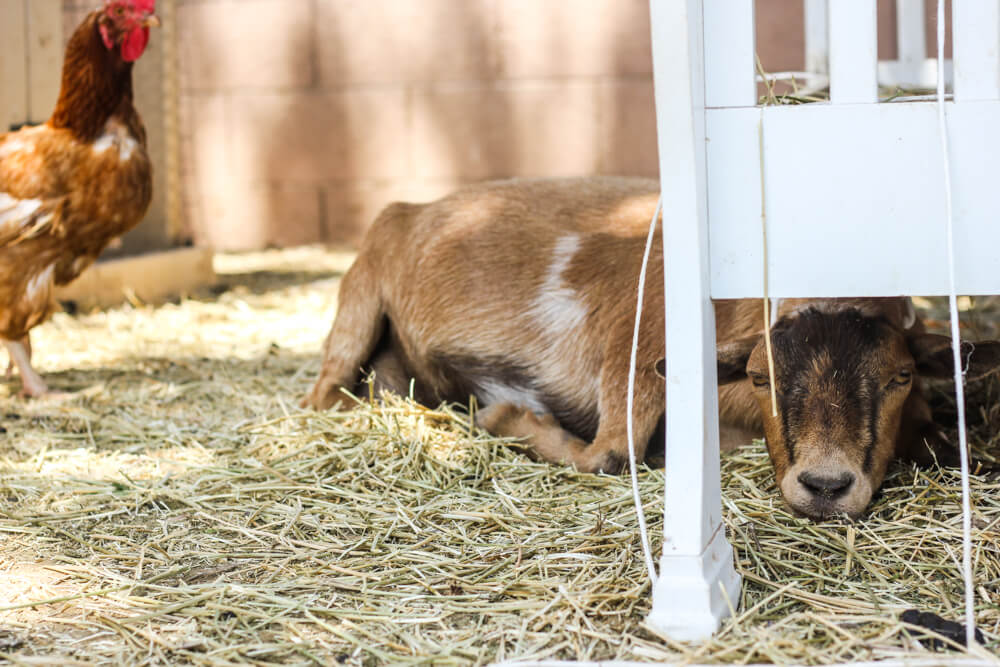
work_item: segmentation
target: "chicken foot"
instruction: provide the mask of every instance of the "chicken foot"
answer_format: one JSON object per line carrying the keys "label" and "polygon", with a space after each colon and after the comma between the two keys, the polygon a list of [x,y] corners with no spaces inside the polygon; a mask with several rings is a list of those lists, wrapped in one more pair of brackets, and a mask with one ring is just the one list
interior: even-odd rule
{"label": "chicken foot", "polygon": [[23,388],[22,395],[33,397],[39,397],[49,393],[49,389],[44,381],[30,364],[31,350],[29,339],[25,337],[18,341],[12,341],[4,340],[3,343],[7,350],[10,357],[11,365],[16,365],[21,375]]}

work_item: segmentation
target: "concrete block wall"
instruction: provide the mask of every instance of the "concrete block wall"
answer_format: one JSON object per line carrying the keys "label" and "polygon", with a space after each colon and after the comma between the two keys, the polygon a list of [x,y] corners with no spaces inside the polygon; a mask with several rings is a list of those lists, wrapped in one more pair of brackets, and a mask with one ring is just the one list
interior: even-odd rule
{"label": "concrete block wall", "polygon": [[321,241],[353,245],[382,206],[394,200],[429,200],[468,182],[519,175],[548,176],[609,172],[655,175],[656,165],[647,2],[638,0],[181,0],[179,28],[190,227],[196,240],[231,249]]}
{"label": "concrete block wall", "polygon": [[[657,163],[647,0],[177,0],[184,182],[188,234],[198,243],[231,249],[292,245],[320,241],[336,245],[355,245],[377,212],[392,200],[427,201],[470,181],[517,176],[565,176],[604,173],[656,176]],[[802,11],[798,0],[758,0],[758,44],[766,69],[800,68]],[[68,13],[97,0],[65,0]]]}

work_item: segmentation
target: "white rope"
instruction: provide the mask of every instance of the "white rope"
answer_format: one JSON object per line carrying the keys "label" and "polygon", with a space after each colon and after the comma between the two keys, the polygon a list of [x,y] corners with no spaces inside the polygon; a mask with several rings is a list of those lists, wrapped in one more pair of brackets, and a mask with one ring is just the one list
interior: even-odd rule
{"label": "white rope", "polygon": [[627,393],[627,438],[633,498],[640,532],[641,543],[648,573],[651,583],[655,585],[657,578],[646,522],[639,491],[633,427],[634,388],[636,372],[638,344],[648,262],[655,230],[662,208],[662,194],[658,201],[649,229],[639,276],[635,320],[630,359]]}
{"label": "white rope", "polygon": [[974,585],[971,561],[971,514],[968,452],[962,363],[961,359],[956,287],[953,230],[953,212],[950,156],[945,109],[944,74],[945,7],[944,0],[937,0],[937,103],[939,130],[943,160],[949,282],[949,304],[958,427],[961,473],[963,555],[962,564],[965,592],[966,645],[970,650],[975,646]]}

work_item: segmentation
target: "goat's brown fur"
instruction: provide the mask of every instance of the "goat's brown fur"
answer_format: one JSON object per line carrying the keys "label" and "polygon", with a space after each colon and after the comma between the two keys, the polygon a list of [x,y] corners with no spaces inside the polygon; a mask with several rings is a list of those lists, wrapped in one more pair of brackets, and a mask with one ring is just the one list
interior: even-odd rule
{"label": "goat's brown fur", "polygon": [[[392,204],[377,218],[341,287],[340,309],[324,346],[321,375],[304,403],[325,409],[344,397],[342,391],[358,392],[367,373],[374,370],[378,389],[405,394],[413,377],[415,397],[422,402],[467,401],[472,393],[482,406],[477,424],[496,435],[525,438],[537,457],[592,472],[620,472],[627,457],[625,400],[638,273],[646,231],[659,195],[656,181],[604,177],[572,180],[508,181],[472,186],[428,205]],[[907,322],[907,299],[784,300],[774,337],[779,364],[775,377],[783,415],[772,419],[763,382],[762,305],[760,300],[716,301],[721,421],[725,433],[745,440],[765,433],[781,491],[796,510],[818,518],[838,511],[857,515],[865,508],[895,453],[926,459],[950,451],[934,426],[916,376],[916,369],[951,370],[943,351],[947,338],[925,334],[919,322]],[[656,369],[663,359],[663,266],[650,262],[636,374],[635,437],[640,458],[663,417],[664,383]],[[998,366],[1000,343],[980,344],[969,360],[984,371]],[[829,345],[794,338],[812,320],[834,330]],[[847,364],[842,349],[862,333],[867,345]],[[874,412],[854,399],[844,398],[856,390],[866,394]],[[929,366],[913,352],[932,350]],[[836,378],[848,368],[852,385]],[[652,256],[661,251],[658,234]]]}

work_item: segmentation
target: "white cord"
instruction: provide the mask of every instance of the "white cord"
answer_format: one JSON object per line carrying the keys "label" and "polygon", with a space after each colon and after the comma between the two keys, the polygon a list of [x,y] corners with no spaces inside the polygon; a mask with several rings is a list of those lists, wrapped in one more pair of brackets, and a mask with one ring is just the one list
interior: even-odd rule
{"label": "white cord", "polygon": [[651,583],[655,585],[657,577],[638,485],[637,467],[633,429],[634,388],[636,372],[639,335],[647,267],[656,225],[662,209],[662,194],[658,201],[649,229],[639,276],[635,322],[631,349],[627,393],[627,438],[631,479],[633,495],[640,533],[641,542],[647,569]]}
{"label": "white cord", "polygon": [[971,561],[971,514],[968,449],[967,443],[965,405],[956,290],[953,229],[953,213],[950,157],[945,110],[944,75],[945,6],[944,0],[937,0],[937,102],[939,129],[943,159],[949,281],[949,303],[957,413],[961,472],[963,556],[962,560],[965,596],[966,647],[971,650],[975,646],[974,585]]}

